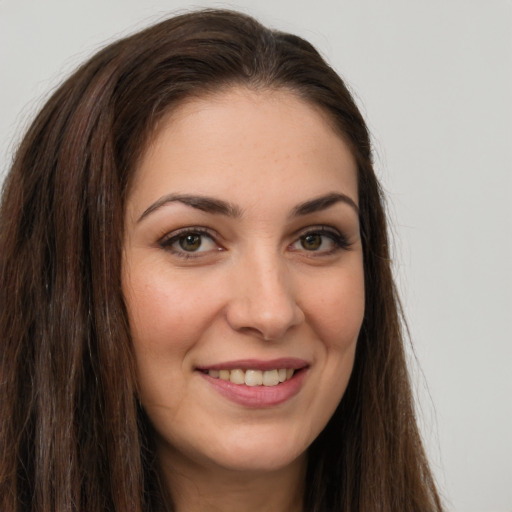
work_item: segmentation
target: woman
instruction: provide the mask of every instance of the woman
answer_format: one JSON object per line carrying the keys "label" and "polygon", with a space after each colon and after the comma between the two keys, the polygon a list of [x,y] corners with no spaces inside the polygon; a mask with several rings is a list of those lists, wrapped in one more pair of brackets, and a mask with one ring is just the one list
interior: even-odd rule
{"label": "woman", "polygon": [[0,249],[1,259],[1,510],[49,510],[149,510],[431,511],[442,509],[416,427],[403,349],[398,301],[391,276],[385,217],[380,189],[372,168],[370,143],[366,125],[342,81],[309,44],[298,37],[268,30],[249,17],[229,11],[202,11],[175,17],[111,45],[87,62],[55,92],[34,122],[21,145],[5,185],[1,213]]}

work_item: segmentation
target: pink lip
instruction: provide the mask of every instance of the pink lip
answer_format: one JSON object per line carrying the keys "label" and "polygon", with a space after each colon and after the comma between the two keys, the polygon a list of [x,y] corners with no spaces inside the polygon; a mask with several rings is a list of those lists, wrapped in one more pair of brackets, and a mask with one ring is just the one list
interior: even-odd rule
{"label": "pink lip", "polygon": [[232,361],[197,367],[197,369],[201,371],[216,370],[230,370],[239,369],[246,370],[251,369],[264,371],[268,370],[286,368],[292,368],[296,370],[302,369],[308,367],[309,364],[306,360],[297,358],[279,358],[277,359],[269,360],[247,359]]}
{"label": "pink lip", "polygon": [[[226,398],[233,402],[246,407],[255,408],[266,408],[279,405],[287,401],[297,394],[300,390],[307,373],[307,368],[303,367],[302,369],[296,371],[292,378],[275,386],[248,386],[244,384],[235,384],[231,382],[209,376],[208,373],[200,372],[200,374],[213,388]],[[256,368],[252,365],[251,368]]]}

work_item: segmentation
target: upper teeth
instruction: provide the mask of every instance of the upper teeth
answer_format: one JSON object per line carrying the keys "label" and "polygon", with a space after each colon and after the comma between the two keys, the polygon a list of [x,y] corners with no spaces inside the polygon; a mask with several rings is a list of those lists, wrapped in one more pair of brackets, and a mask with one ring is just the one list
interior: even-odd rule
{"label": "upper teeth", "polygon": [[251,369],[245,371],[241,369],[227,370],[209,370],[208,373],[210,377],[222,379],[237,384],[244,384],[250,386],[275,386],[291,378],[294,373],[294,369],[289,368],[287,369],[276,369],[264,371]]}

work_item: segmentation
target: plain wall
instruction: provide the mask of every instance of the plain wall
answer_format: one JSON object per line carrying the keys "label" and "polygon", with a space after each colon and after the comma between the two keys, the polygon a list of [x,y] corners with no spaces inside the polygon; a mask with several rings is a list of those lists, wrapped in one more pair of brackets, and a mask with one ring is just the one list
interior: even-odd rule
{"label": "plain wall", "polygon": [[0,0],[0,172],[6,172],[15,146],[27,124],[50,91],[81,61],[116,35],[127,34],[177,10],[201,6],[237,8],[254,15],[275,28],[298,33],[313,42],[351,86],[372,131],[376,153],[376,168],[388,194],[394,237],[394,263],[417,359],[411,354],[414,381],[419,401],[420,421],[433,467],[449,509],[458,512],[512,512],[512,239],[512,99],[512,2],[508,0],[372,0],[272,0],[217,2],[106,0]]}

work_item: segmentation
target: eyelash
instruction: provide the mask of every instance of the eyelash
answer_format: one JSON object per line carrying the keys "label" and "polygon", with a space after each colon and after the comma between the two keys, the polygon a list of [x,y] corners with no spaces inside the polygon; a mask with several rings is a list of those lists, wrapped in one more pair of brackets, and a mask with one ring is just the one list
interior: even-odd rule
{"label": "eyelash", "polygon": [[329,238],[334,244],[333,249],[320,251],[316,254],[317,251],[304,249],[305,252],[311,257],[332,255],[340,250],[348,250],[351,245],[345,236],[337,230],[325,226],[321,226],[317,228],[313,228],[301,233],[297,240],[289,246],[293,245],[296,243],[305,240],[309,236],[315,235]]}
{"label": "eyelash", "polygon": [[[159,241],[159,245],[164,249],[181,258],[186,259],[198,258],[211,251],[187,251],[183,249],[178,249],[173,246],[187,236],[194,235],[210,239],[217,247],[217,251],[221,251],[225,249],[217,243],[215,232],[201,227],[186,227],[165,236]],[[341,250],[349,250],[351,244],[344,235],[337,230],[324,226],[320,226],[317,228],[311,228],[301,233],[288,247],[290,248],[295,244],[304,240],[309,236],[315,236],[327,237],[335,246],[329,250],[323,250],[291,249],[293,251],[303,251],[310,257],[314,257],[329,256]]]}
{"label": "eyelash", "polygon": [[173,247],[175,243],[179,242],[179,240],[184,238],[188,235],[197,235],[202,238],[205,237],[213,241],[218,247],[218,252],[224,249],[215,241],[215,233],[207,229],[199,227],[187,227],[171,233],[171,234],[165,236],[159,241],[159,245],[164,249],[181,258],[188,259],[201,257],[204,252],[198,252],[192,251],[188,252],[182,249],[177,249]]}

